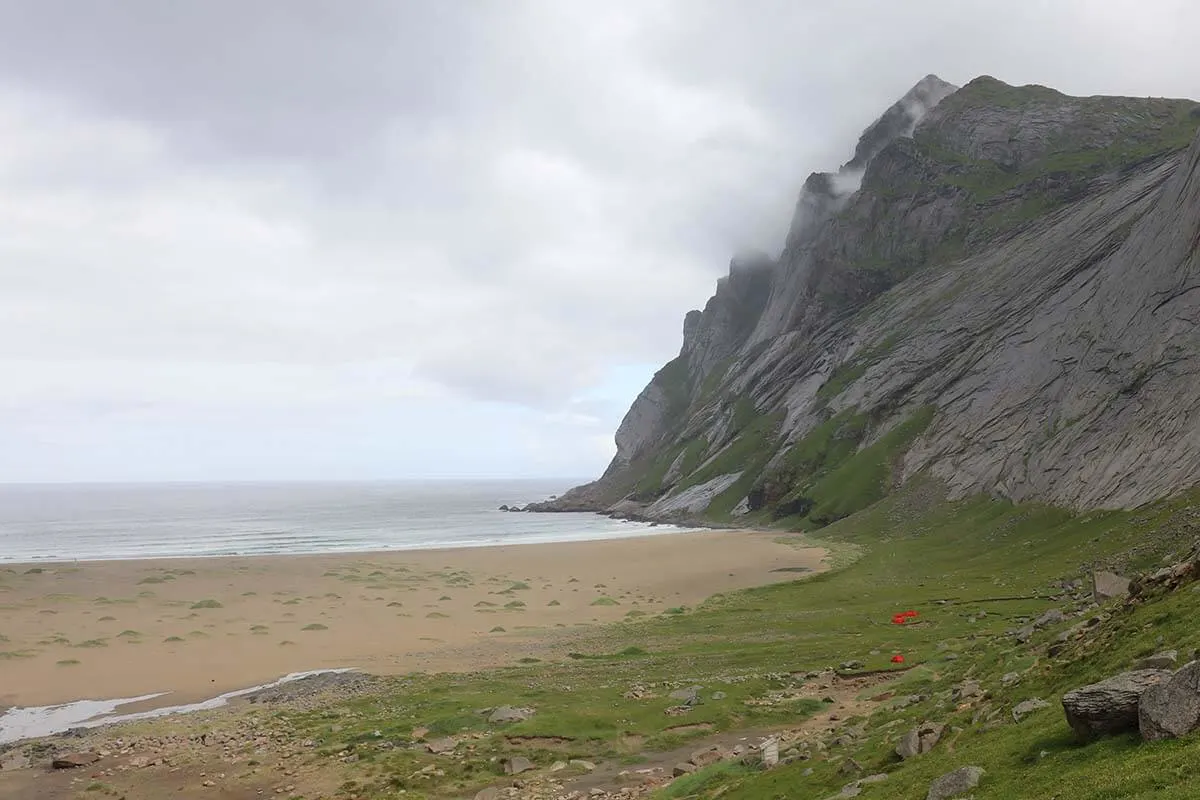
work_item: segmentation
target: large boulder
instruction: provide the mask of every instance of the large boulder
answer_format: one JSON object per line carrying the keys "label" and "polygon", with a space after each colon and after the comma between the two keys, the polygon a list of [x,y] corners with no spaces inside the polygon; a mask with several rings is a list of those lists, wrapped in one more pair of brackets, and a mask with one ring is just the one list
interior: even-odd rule
{"label": "large boulder", "polygon": [[1129,594],[1130,580],[1111,572],[1103,571],[1095,571],[1093,575],[1093,598],[1096,603],[1101,605],[1112,599],[1125,597]]}
{"label": "large boulder", "polygon": [[1184,736],[1200,727],[1200,662],[1193,661],[1183,667],[1168,680],[1151,687],[1142,694],[1138,708],[1138,726],[1144,740],[1153,741]]}
{"label": "large boulder", "polygon": [[944,730],[944,724],[925,722],[919,726],[910,730],[904,735],[895,749],[896,754],[902,759],[907,760],[921,754],[929,752],[939,742]]}
{"label": "large boulder", "polygon": [[1163,670],[1136,670],[1119,674],[1103,681],[1070,691],[1063,696],[1062,703],[1068,724],[1080,736],[1084,738],[1117,733],[1138,727],[1138,707],[1141,696],[1150,688],[1166,681],[1172,677],[1172,672]]}
{"label": "large boulder", "polygon": [[977,786],[985,771],[979,766],[965,766],[953,771],[938,778],[931,784],[927,794],[926,800],[950,800],[965,794]]}

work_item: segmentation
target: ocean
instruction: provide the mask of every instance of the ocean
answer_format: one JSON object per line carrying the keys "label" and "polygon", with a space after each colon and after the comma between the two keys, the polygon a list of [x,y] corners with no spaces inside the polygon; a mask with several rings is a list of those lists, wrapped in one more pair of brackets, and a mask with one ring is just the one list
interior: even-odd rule
{"label": "ocean", "polygon": [[679,530],[670,526],[657,527],[584,513],[544,514],[499,512],[500,504],[520,505],[564,492],[573,482],[496,480],[338,483],[56,484],[0,485],[0,562],[22,562],[352,552],[480,546],[618,538]]}

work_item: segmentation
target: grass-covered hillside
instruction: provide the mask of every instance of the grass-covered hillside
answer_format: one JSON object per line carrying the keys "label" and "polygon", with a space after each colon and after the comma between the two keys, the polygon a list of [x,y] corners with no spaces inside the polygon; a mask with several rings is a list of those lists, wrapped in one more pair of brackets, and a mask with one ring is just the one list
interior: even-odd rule
{"label": "grass-covered hillside", "polygon": [[[576,638],[571,652],[543,652],[507,669],[477,674],[402,679],[364,697],[305,713],[283,713],[290,735],[314,740],[313,759],[333,762],[343,775],[339,797],[456,798],[513,782],[503,775],[502,759],[519,755],[534,762],[516,796],[537,797],[551,777],[565,787],[621,786],[643,766],[656,766],[712,742],[730,745],[738,732],[804,731],[784,752],[784,764],[766,771],[756,766],[757,756],[724,760],[657,790],[662,798],[824,798],[863,774],[888,774],[886,781],[863,786],[863,797],[922,798],[931,779],[965,764],[987,770],[975,798],[1193,798],[1200,739],[1142,745],[1135,733],[1090,743],[1076,742],[1058,705],[1063,691],[1127,668],[1137,658],[1168,647],[1184,652],[1200,645],[1200,594],[1185,589],[1136,607],[1093,608],[1086,588],[1063,588],[1063,581],[1083,581],[1094,565],[1126,572],[1152,568],[1190,549],[1194,527],[1190,498],[1139,511],[1074,516],[1063,511],[982,498],[946,503],[936,487],[924,482],[823,530],[836,568],[807,579],[712,598],[701,606],[630,621]],[[894,681],[875,678],[859,697],[838,696],[837,707],[824,702],[815,673],[848,662],[856,673],[895,669]],[[925,720],[948,726],[940,744],[927,754],[902,763],[893,750],[902,733]],[[457,737],[453,758],[402,746],[418,728],[428,738]],[[537,709],[527,721],[497,727],[478,711],[503,704]],[[1011,634],[1053,608],[1066,615],[1020,642]],[[696,687],[700,702],[682,714],[670,692]],[[1049,705],[1014,723],[1011,708],[1034,697]],[[1095,617],[1095,626],[1047,652],[1063,631]],[[967,679],[978,681],[983,696],[956,698],[952,689]],[[892,624],[892,615],[909,609],[919,616],[904,625]],[[569,763],[577,758],[599,766],[596,771]],[[847,703],[853,714],[833,720]]]}

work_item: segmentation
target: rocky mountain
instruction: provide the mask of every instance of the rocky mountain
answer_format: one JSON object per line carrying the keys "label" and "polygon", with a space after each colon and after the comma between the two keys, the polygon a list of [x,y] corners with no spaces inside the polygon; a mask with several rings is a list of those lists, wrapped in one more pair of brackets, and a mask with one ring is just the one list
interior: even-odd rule
{"label": "rocky mountain", "polygon": [[1200,105],[1189,100],[1070,96],[1039,86],[1014,87],[984,76],[958,88],[929,75],[866,129],[851,158],[837,173],[815,173],[805,183],[779,258],[758,254],[737,256],[704,309],[686,314],[681,353],[657,373],[633,404],[616,434],[617,454],[602,478],[536,508],[606,510],[661,519],[702,516],[713,521],[786,517],[808,528],[858,511],[920,473],[940,479],[954,496],[985,492],[1019,501],[1035,500],[1080,509],[1137,506],[1200,482]]}

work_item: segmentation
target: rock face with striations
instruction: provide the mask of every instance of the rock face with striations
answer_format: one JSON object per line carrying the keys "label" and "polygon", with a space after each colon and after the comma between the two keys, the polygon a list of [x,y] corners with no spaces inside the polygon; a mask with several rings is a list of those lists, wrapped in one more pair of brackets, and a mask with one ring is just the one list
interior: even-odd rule
{"label": "rock face with striations", "polygon": [[[656,518],[686,513],[718,520],[753,510],[807,518],[806,528],[825,524],[867,506],[920,472],[939,478],[953,498],[977,492],[1079,508],[1130,507],[1189,488],[1200,475],[1200,137],[1200,106],[1189,100],[1106,97],[1074,98],[1041,86],[1013,87],[986,76],[958,88],[929,75],[867,129],[850,159],[837,173],[816,173],[806,181],[780,255],[738,257],[704,309],[686,315],[681,353],[656,374],[619,426],[616,456],[601,479],[533,510],[605,510],[619,502]],[[720,492],[694,492],[678,505],[670,500],[705,484]],[[727,486],[712,480],[737,475]]]}

